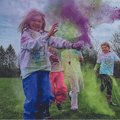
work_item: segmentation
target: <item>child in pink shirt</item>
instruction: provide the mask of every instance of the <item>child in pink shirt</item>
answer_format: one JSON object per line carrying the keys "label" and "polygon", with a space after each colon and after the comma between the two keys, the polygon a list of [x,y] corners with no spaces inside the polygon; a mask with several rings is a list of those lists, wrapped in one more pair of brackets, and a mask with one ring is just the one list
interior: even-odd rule
{"label": "child in pink shirt", "polygon": [[[49,52],[52,54],[51,59],[51,67],[50,80],[52,87],[52,94],[53,94],[55,95],[55,99],[50,103],[56,102],[57,104],[57,106],[58,110],[62,110],[61,103],[64,102],[65,102],[66,98],[67,91],[67,87],[64,83],[64,75],[63,73],[64,71],[61,60],[61,51],[51,47],[49,47]],[[52,56],[55,56],[58,60],[58,62],[54,60]]]}

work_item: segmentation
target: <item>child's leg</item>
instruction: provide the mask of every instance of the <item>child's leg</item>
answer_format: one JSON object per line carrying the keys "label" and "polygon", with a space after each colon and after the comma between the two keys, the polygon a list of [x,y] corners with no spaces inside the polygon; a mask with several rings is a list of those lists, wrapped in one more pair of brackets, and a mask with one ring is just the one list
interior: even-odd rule
{"label": "child's leg", "polygon": [[38,93],[37,79],[36,75],[37,77],[37,73],[33,73],[35,74],[32,74],[25,79],[24,78],[22,82],[23,84],[24,93],[26,97],[26,99],[24,105],[24,119],[35,119],[36,118],[36,114],[38,111],[38,110],[35,105],[36,101],[37,103]]}
{"label": "child's leg", "polygon": [[101,92],[103,92],[107,85],[107,80],[106,75],[102,74],[100,74],[101,84],[100,88]]}
{"label": "child's leg", "polygon": [[70,94],[71,98],[71,109],[74,110],[78,109],[78,94],[76,89],[72,89],[69,94]]}
{"label": "child's leg", "polygon": [[69,94],[71,98],[71,109],[74,110],[78,109],[78,82],[77,84],[78,80],[74,77],[70,76],[68,76],[70,82],[71,90],[69,93]]}
{"label": "child's leg", "polygon": [[106,75],[106,79],[107,83],[106,81],[107,85],[106,83],[107,89],[107,91],[106,98],[109,104],[113,106],[117,106],[117,104],[112,103],[112,84],[113,86],[112,78],[108,75]]}
{"label": "child's leg", "polygon": [[112,95],[112,87],[113,85],[112,78],[109,77],[111,76],[107,76],[107,93],[108,95]]}
{"label": "child's leg", "polygon": [[50,118],[50,115],[49,108],[46,108],[45,114],[45,118]]}
{"label": "child's leg", "polygon": [[111,102],[112,100],[112,87],[113,83],[111,78],[109,77],[111,76],[107,76],[107,91],[106,98],[108,102]]}
{"label": "child's leg", "polygon": [[63,72],[55,72],[57,73],[56,82],[56,89],[55,93],[56,97],[56,102],[57,104],[61,104],[61,102],[65,102],[66,98],[67,91],[67,87],[64,83],[64,76]]}
{"label": "child's leg", "polygon": [[[53,93],[55,96],[55,79],[57,74],[55,73],[57,72],[51,72],[49,76],[51,84],[52,95]],[[55,100],[52,100],[51,104],[55,102]]]}
{"label": "child's leg", "polygon": [[23,79],[23,87],[26,98],[24,105],[25,110],[24,111],[24,119],[37,119],[42,118],[40,119],[44,118],[45,110],[48,106],[49,107],[50,100],[51,100],[53,96],[52,97],[51,90],[51,85],[49,79],[49,72],[38,72],[34,73],[29,76],[25,79]]}

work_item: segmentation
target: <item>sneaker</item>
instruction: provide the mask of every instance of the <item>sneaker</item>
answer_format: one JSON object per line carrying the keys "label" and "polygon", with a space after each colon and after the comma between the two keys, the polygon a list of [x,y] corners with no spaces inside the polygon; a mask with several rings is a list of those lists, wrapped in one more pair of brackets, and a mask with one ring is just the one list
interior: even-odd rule
{"label": "sneaker", "polygon": [[68,91],[68,96],[71,102],[71,97]]}
{"label": "sneaker", "polygon": [[111,102],[109,104],[112,106],[118,106],[118,105]]}
{"label": "sneaker", "polygon": [[48,119],[52,116],[50,116],[49,108],[47,111],[46,109],[45,118],[49,118]]}
{"label": "sneaker", "polygon": [[63,111],[61,104],[58,104],[56,105],[58,110],[61,111]]}

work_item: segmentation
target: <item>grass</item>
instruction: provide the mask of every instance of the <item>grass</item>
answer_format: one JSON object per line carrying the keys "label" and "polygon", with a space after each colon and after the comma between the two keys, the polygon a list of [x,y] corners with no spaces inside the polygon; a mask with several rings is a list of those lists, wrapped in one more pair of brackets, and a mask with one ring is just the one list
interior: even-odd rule
{"label": "grass", "polygon": [[[21,102],[14,93],[13,84],[10,84],[14,81],[18,82],[22,82],[21,81],[15,78],[14,79],[10,78],[0,78],[0,119],[22,119],[23,113],[23,108],[21,104]],[[18,106],[21,105],[18,109],[17,106]],[[20,87],[19,85],[18,87]]]}
{"label": "grass", "polygon": [[[79,94],[78,99],[79,108],[78,111],[74,112],[75,111],[70,111],[71,104],[69,99],[67,95],[66,102],[62,103],[62,108],[63,106],[64,111],[60,112],[57,110],[56,105],[54,102],[50,108],[51,118],[52,119],[120,119],[120,107],[117,107],[109,106],[106,101],[105,98],[106,91],[105,91],[102,93],[99,92],[99,84],[100,86],[99,77],[96,82],[95,84],[95,81],[94,74],[92,70],[91,71],[89,75],[87,69],[89,68],[85,68],[83,69],[83,73],[84,83],[85,87],[81,94]],[[22,87],[22,80],[17,78],[0,78],[0,119],[23,119],[23,106],[25,98]],[[113,102],[119,104],[120,95],[118,93],[119,91],[120,79],[118,79],[113,82],[116,82],[115,86],[113,86]],[[67,82],[65,81],[68,87],[68,91],[70,91],[70,89],[69,82]],[[92,72],[92,76],[91,74]]]}

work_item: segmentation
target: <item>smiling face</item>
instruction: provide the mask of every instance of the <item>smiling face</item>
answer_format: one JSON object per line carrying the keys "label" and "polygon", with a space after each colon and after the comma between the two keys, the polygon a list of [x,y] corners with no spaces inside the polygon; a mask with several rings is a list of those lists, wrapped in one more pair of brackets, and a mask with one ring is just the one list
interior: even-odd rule
{"label": "smiling face", "polygon": [[102,52],[106,54],[107,53],[109,53],[110,49],[108,46],[104,45],[102,45]]}
{"label": "smiling face", "polygon": [[43,23],[42,18],[41,16],[35,16],[34,19],[31,20],[30,24],[30,28],[35,31],[40,31],[42,27]]}

